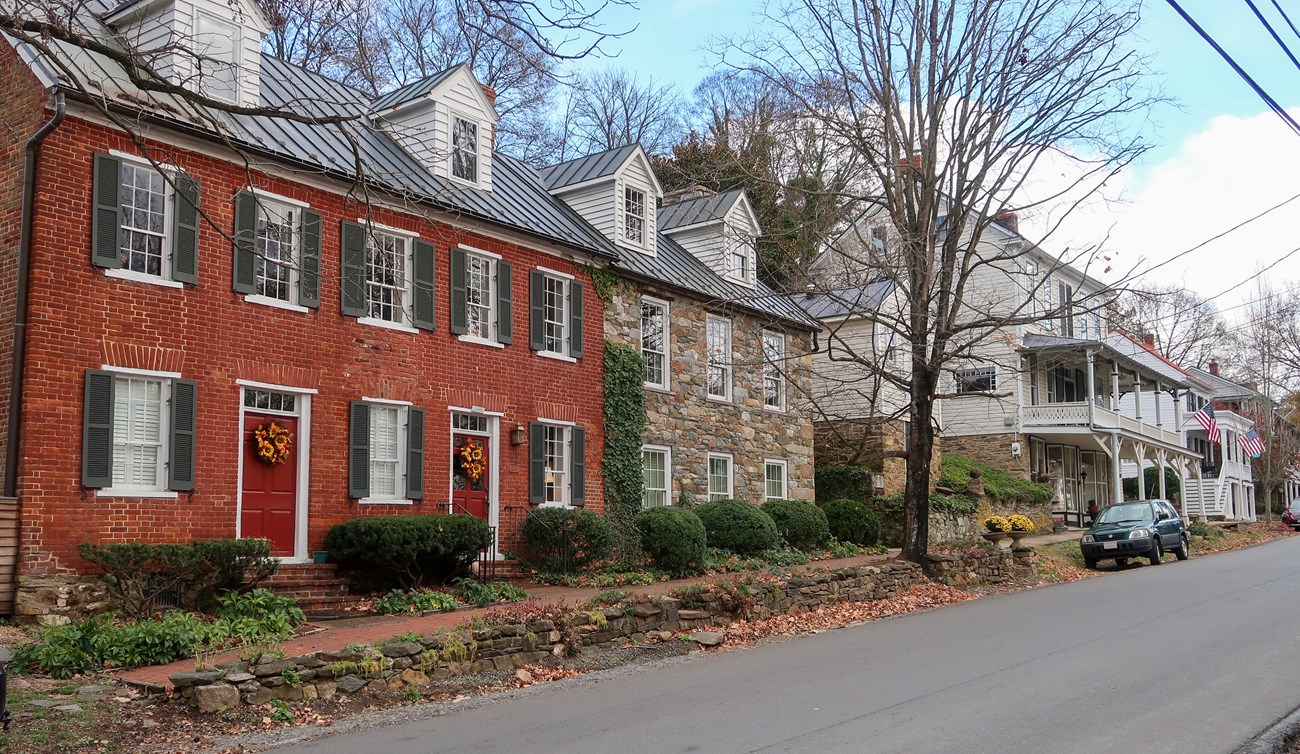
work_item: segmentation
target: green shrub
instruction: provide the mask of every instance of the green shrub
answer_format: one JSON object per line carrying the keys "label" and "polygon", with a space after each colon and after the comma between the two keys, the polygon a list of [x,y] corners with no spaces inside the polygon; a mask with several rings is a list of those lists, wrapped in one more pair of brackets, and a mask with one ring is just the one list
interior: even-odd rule
{"label": "green shrub", "polygon": [[765,501],[760,509],[771,517],[775,524],[779,535],[792,547],[799,550],[812,550],[824,546],[831,538],[827,517],[825,513],[815,505],[804,501],[779,499]]}
{"label": "green shrub", "polygon": [[870,469],[860,465],[816,465],[815,470],[815,490],[818,503],[844,498],[848,498],[864,500],[871,496],[873,489]]}
{"label": "green shrub", "polygon": [[287,637],[292,634],[293,628],[305,622],[305,614],[296,604],[296,600],[278,595],[268,590],[259,589],[246,593],[229,592],[216,599],[214,628],[218,636],[243,637],[250,640],[268,637],[273,638]]}
{"label": "green shrub", "polygon": [[779,542],[776,526],[771,517],[758,508],[740,500],[723,499],[705,503],[694,510],[705,527],[709,546],[742,554],[754,553],[775,548]]}
{"label": "green shrub", "polygon": [[78,548],[82,557],[102,570],[102,578],[108,592],[121,606],[123,613],[132,618],[146,618],[156,609],[159,598],[169,594],[178,596],[182,607],[197,610],[209,608],[218,592],[254,585],[273,574],[278,568],[279,560],[270,557],[271,545],[266,539],[222,539],[218,540],[197,540],[188,545],[174,544],[117,543],[113,544],[81,543]]}
{"label": "green shrub", "polygon": [[470,515],[417,514],[358,518],[333,526],[327,534],[326,547],[335,558],[345,565],[367,571],[386,578],[405,588],[417,587],[427,583],[441,583],[463,572],[493,540],[486,521]]}
{"label": "green shrub", "polygon": [[459,607],[455,597],[448,593],[429,589],[409,590],[394,589],[375,601],[375,611],[386,614],[416,612],[416,613],[450,611]]}
{"label": "green shrub", "polygon": [[540,559],[543,570],[559,571],[567,567],[578,569],[609,557],[615,542],[614,529],[605,518],[591,511],[569,508],[537,508],[526,517],[523,533],[527,546]]}
{"label": "green shrub", "polygon": [[636,517],[636,524],[641,536],[641,546],[657,567],[676,574],[691,572],[699,569],[703,564],[707,550],[707,533],[701,519],[693,511],[679,507],[663,506],[646,509]]}
{"label": "green shrub", "polygon": [[[1142,495],[1138,487],[1138,477],[1127,477],[1122,480],[1123,495],[1126,500],[1148,499],[1157,497],[1159,493],[1159,472],[1155,467],[1144,468],[1144,476],[1146,495]],[[1166,498],[1174,498],[1179,496],[1181,491],[1181,482],[1179,473],[1172,468],[1165,467]],[[1103,507],[1107,502],[1098,500],[1099,507]]]}
{"label": "green shrub", "polygon": [[872,510],[865,504],[857,500],[841,499],[826,503],[820,507],[826,516],[831,535],[837,540],[867,546],[876,544],[880,536],[880,521]]}
{"label": "green shrub", "polygon": [[1012,475],[1000,469],[976,462],[969,458],[952,453],[943,453],[941,457],[940,484],[953,489],[958,492],[965,492],[970,480],[970,469],[977,468],[981,471],[985,491],[992,500],[1009,503],[1014,502],[1045,505],[1050,502],[1052,491],[1050,485],[1031,482]]}

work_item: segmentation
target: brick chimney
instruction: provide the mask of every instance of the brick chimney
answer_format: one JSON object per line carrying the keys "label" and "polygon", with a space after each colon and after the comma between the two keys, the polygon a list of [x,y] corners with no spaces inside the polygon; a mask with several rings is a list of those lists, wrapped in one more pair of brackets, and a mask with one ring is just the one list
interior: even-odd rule
{"label": "brick chimney", "polygon": [[905,175],[910,171],[914,171],[921,174],[922,168],[922,158],[920,154],[915,154],[908,158],[899,158],[899,169],[900,175]]}
{"label": "brick chimney", "polygon": [[[495,109],[495,104],[497,93],[494,89],[486,84],[480,83],[480,86],[490,105]],[[495,128],[489,125],[489,148],[495,150]]]}
{"label": "brick chimney", "polygon": [[1215,376],[1219,376],[1219,363],[1216,358],[1211,358],[1208,365],[1208,370],[1211,375]]}
{"label": "brick chimney", "polygon": [[716,195],[717,192],[707,187],[700,185],[693,185],[688,187],[665,193],[662,203],[666,206],[682,202]]}
{"label": "brick chimney", "polygon": [[1014,233],[1018,233],[1018,217],[1016,212],[1010,211],[1003,211],[994,216],[993,221],[998,224]]}
{"label": "brick chimney", "polygon": [[1155,345],[1155,338],[1154,334],[1148,332],[1143,335],[1143,343],[1147,346],[1154,349]]}

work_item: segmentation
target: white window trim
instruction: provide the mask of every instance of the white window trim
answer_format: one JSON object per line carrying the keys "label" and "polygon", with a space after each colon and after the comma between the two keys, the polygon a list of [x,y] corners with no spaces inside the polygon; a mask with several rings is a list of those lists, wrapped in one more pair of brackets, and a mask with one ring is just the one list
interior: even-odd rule
{"label": "white window trim", "polygon": [[[196,8],[191,23],[191,30],[197,35],[200,18],[205,17],[221,26],[229,26],[234,28],[235,35],[232,41],[232,64],[235,72],[233,98],[229,99],[215,94],[209,94],[212,98],[239,106],[244,103],[245,56],[242,43],[244,32],[239,21],[232,19],[228,20],[220,16],[202,11]],[[199,75],[198,65],[199,61],[197,56],[193,58],[193,80],[201,85],[202,81]]]}
{"label": "white window trim", "polygon": [[[644,455],[646,451],[663,453],[665,460],[665,489],[664,487],[665,500],[664,507],[670,507],[674,505],[672,490],[672,450],[670,446],[666,446],[653,444],[643,444],[641,449]],[[643,481],[642,510],[648,509],[645,504],[645,490]],[[643,463],[643,477],[644,475],[644,461]]]}
{"label": "white window trim", "polygon": [[[550,277],[559,281],[564,285],[564,299],[563,323],[564,333],[563,342],[567,347],[565,351],[557,351],[546,349],[537,351],[537,356],[576,363],[577,360],[568,356],[566,350],[571,350],[572,324],[572,310],[571,305],[573,276],[553,271],[543,267],[534,268],[542,273],[544,278]],[[545,309],[545,303],[546,293],[544,284],[543,289],[543,339],[545,339],[545,328],[546,324]]]}
{"label": "white window trim", "polygon": [[[245,294],[244,299],[246,302],[299,313],[306,313],[310,310],[304,306],[260,294]],[[292,283],[295,296],[296,297],[298,293],[299,280],[296,276]]]}
{"label": "white window trim", "polygon": [[[170,450],[171,405],[173,388],[172,381],[181,377],[179,373],[116,367],[101,365],[102,370],[126,377],[142,377],[161,381],[163,393],[161,397],[160,424],[160,446],[163,450],[164,478],[159,482],[166,486],[172,460]],[[122,498],[179,499],[179,492],[174,490],[109,486],[96,491],[96,497]]]}
{"label": "white window trim", "polygon": [[[705,384],[707,400],[723,403],[732,403],[734,398],[734,383],[735,379],[734,358],[734,325],[730,318],[709,314],[706,318],[705,346],[706,352],[706,375]],[[726,373],[725,396],[712,395],[709,391],[708,379],[709,359],[712,347],[709,341],[710,324],[715,320],[725,322],[727,326],[727,351],[724,369]]]}
{"label": "white window trim", "polygon": [[[768,458],[764,458],[764,500],[783,499],[788,499],[789,489],[789,465],[787,459]],[[769,465],[782,467],[782,478],[781,482],[782,486],[781,495],[778,499],[768,496],[767,491],[768,480],[767,475],[767,468]]]}
{"label": "white window trim", "polygon": [[575,281],[576,277],[574,275],[556,270],[543,266],[538,265],[535,269],[548,275],[566,279],[570,281]]}
{"label": "white window trim", "polygon": [[504,417],[504,412],[490,411],[482,407],[465,407],[450,405],[448,407],[449,413],[458,413],[494,417]]}
{"label": "white window trim", "polygon": [[727,460],[727,494],[722,499],[734,499],[735,491],[735,466],[734,455],[729,453],[717,453],[711,452],[707,454],[705,482],[706,480],[706,498],[711,501],[713,493],[709,483],[712,477],[711,468],[712,460]]}
{"label": "white window trim", "polygon": [[564,420],[548,418],[539,416],[536,420],[537,422],[547,424],[570,427],[577,427],[576,422]]}
{"label": "white window trim", "polygon": [[311,206],[309,203],[263,189],[254,187],[250,187],[245,190],[261,199],[271,202],[289,205],[299,208],[307,209]]}
{"label": "white window trim", "polygon": [[457,243],[455,247],[466,252],[500,261],[504,258],[499,254],[461,243]]}
{"label": "white window trim", "polygon": [[155,170],[160,170],[174,174],[183,172],[180,167],[172,163],[158,161],[154,162],[144,156],[115,149],[110,149],[109,154],[114,157],[124,161],[131,162],[144,167]]}
{"label": "white window trim", "polygon": [[417,334],[420,332],[417,328],[401,323],[394,322],[366,316],[357,318],[357,322],[364,325],[406,333]]}
{"label": "white window trim", "polygon": [[767,398],[766,369],[768,365],[766,357],[766,342],[769,337],[779,338],[781,344],[780,357],[784,362],[787,352],[787,340],[784,333],[778,331],[763,329],[761,336],[764,354],[763,397],[763,407],[765,411],[776,413],[785,413],[788,409],[788,381],[782,364],[776,365],[779,384],[778,391],[779,403],[775,405],[768,405]]}
{"label": "white window trim", "polygon": [[[399,484],[404,486],[407,474],[406,461],[406,451],[408,443],[408,436],[409,408],[414,405],[408,401],[362,397],[363,403],[384,408],[398,408],[398,474]],[[414,501],[408,498],[398,497],[376,497],[372,495],[357,501],[361,505],[397,505],[414,506]],[[368,463],[373,463],[373,457],[368,459]]]}
{"label": "white window trim", "polygon": [[[157,276],[121,268],[105,268],[104,276],[173,288],[184,288],[183,284],[172,279],[174,268],[173,248],[175,241],[175,209],[176,205],[175,174],[180,171],[173,166],[163,166],[162,172],[145,158],[123,153],[125,161],[137,167],[159,174],[163,180],[164,209],[163,213],[162,250],[160,272]],[[118,236],[120,241],[124,221],[120,215],[122,205],[119,198]],[[119,192],[122,191],[120,170],[118,180]],[[119,244],[118,254],[120,259],[121,249]]]}
{"label": "white window trim", "polygon": [[458,340],[462,342],[502,349],[506,348],[504,344],[496,341],[466,334],[458,336]]}
{"label": "white window trim", "polygon": [[560,361],[571,363],[577,363],[578,359],[559,353],[547,351],[539,351],[535,354],[540,357]]}
{"label": "white window trim", "polygon": [[[622,215],[622,222],[623,230],[618,240],[627,247],[643,251],[650,252],[654,250],[654,238],[656,231],[653,222],[652,201],[657,201],[657,197],[647,186],[634,182],[616,182],[616,192],[621,187],[621,196],[616,196],[618,210]],[[643,211],[641,215],[643,236],[640,244],[626,237],[627,217],[633,214],[627,211],[627,190],[639,191],[643,196]]]}
{"label": "white window trim", "polygon": [[[484,180],[483,151],[484,123],[479,119],[459,111],[449,109],[447,125],[447,175],[449,179],[461,184],[476,188],[482,187]],[[453,161],[454,155],[457,150],[454,144],[454,124],[457,119],[474,124],[476,130],[475,135],[475,180],[470,180],[456,176],[454,172]]]}
{"label": "white window trim", "polygon": [[415,405],[410,401],[395,399],[389,399],[363,396],[360,400],[364,403],[387,406],[410,407]]}
{"label": "white window trim", "polygon": [[[121,268],[108,268],[104,270],[104,277],[119,279],[170,288],[184,288],[184,283],[156,275],[151,275]],[[165,241],[170,241],[170,238],[165,237]]]}
{"label": "white window trim", "polygon": [[[980,366],[957,370],[953,375],[954,392],[961,395],[985,392],[992,392],[998,390],[998,372],[996,366]],[[991,386],[987,391],[981,390],[963,390],[963,378],[981,378],[986,376],[991,377]]]}
{"label": "white window trim", "polygon": [[179,372],[164,371],[122,367],[106,364],[102,364],[99,368],[103,371],[107,371],[128,376],[136,376],[165,379],[181,379],[183,375]]}
{"label": "white window trim", "polygon": [[421,237],[418,232],[387,225],[375,221],[364,217],[357,217],[356,222],[366,228],[372,230],[390,234],[399,235],[412,239],[416,239]]}
{"label": "white window trim", "polygon": [[[663,383],[643,382],[644,386],[651,389],[667,392],[672,391],[671,368],[671,308],[670,301],[651,296],[642,296],[638,303],[638,313],[640,303],[646,302],[663,308],[664,341],[662,354],[664,359],[663,378]],[[644,355],[644,346],[640,349]],[[643,341],[643,333],[641,335]]]}
{"label": "white window trim", "polygon": [[[567,468],[563,471],[565,482],[563,501],[558,502],[548,501],[540,503],[537,507],[550,508],[573,508],[573,478],[572,474],[573,462],[573,429],[577,427],[576,423],[570,421],[549,419],[539,417],[537,421],[541,424],[566,430],[565,457]],[[545,472],[545,453],[543,449],[543,466]],[[546,440],[543,436],[543,445]]]}
{"label": "white window trim", "polygon": [[292,393],[303,395],[315,395],[319,393],[318,389],[289,386],[243,379],[236,379],[236,385],[250,388],[277,392]]}

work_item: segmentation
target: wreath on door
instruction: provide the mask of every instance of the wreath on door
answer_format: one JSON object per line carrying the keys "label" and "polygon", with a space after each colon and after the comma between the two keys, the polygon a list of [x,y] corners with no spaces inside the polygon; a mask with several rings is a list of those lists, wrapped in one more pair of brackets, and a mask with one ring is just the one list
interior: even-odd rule
{"label": "wreath on door", "polygon": [[264,463],[272,466],[281,464],[287,461],[293,441],[293,435],[289,430],[274,421],[268,421],[254,428],[253,437],[257,458]]}
{"label": "wreath on door", "polygon": [[474,439],[467,439],[459,451],[462,469],[467,479],[472,482],[477,482],[482,476],[485,470],[484,455],[483,449]]}

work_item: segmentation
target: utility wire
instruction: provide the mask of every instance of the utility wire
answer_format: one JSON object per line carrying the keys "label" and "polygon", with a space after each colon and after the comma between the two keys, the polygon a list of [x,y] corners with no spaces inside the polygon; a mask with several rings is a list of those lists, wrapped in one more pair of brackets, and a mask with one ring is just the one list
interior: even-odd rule
{"label": "utility wire", "polygon": [[1300,71],[1300,62],[1290,50],[1286,44],[1277,33],[1252,0],[1244,0],[1256,17],[1265,28],[1292,63],[1295,68]]}
{"label": "utility wire", "polygon": [[1273,6],[1281,16],[1293,33],[1300,39],[1300,32],[1284,10],[1276,0],[1270,0]]}

